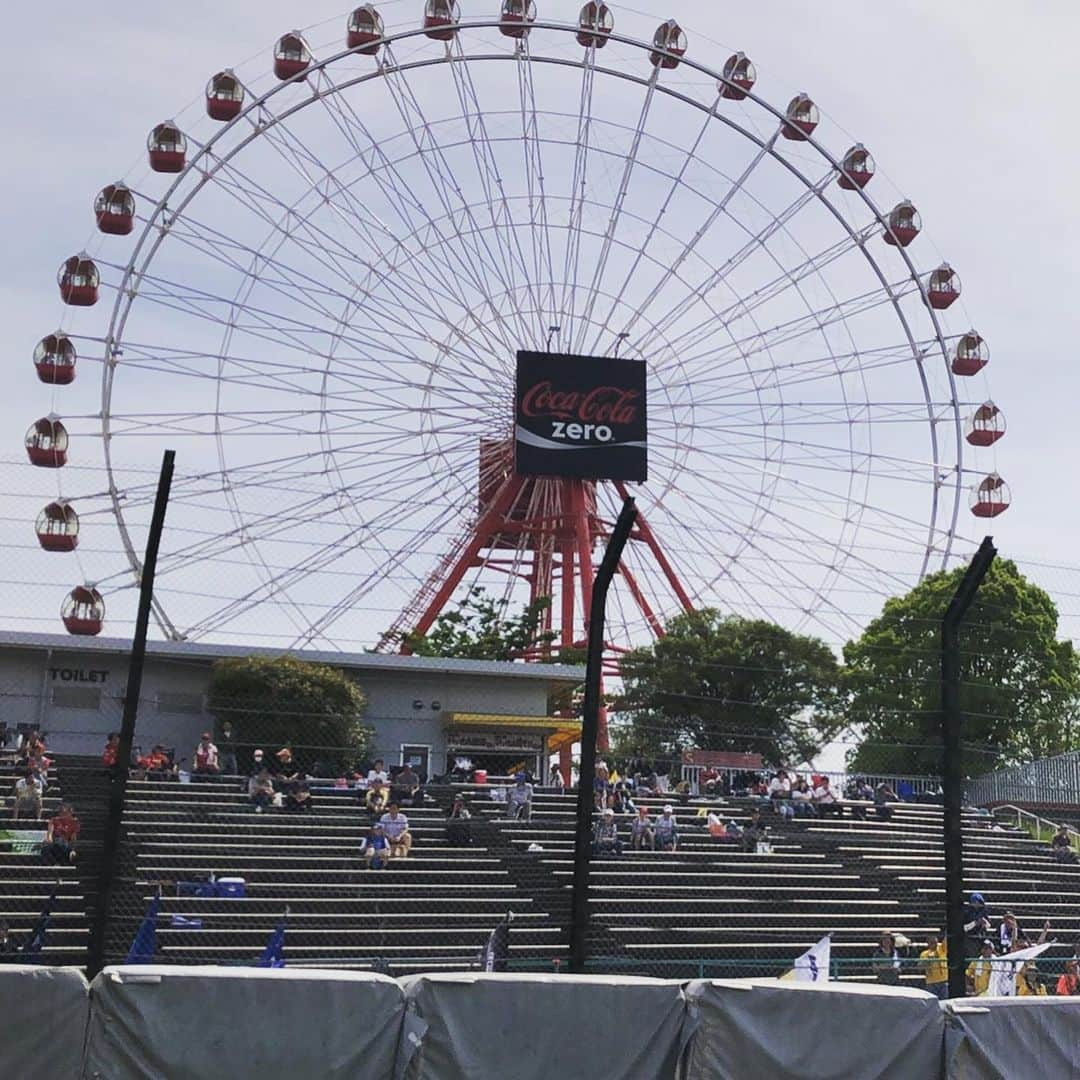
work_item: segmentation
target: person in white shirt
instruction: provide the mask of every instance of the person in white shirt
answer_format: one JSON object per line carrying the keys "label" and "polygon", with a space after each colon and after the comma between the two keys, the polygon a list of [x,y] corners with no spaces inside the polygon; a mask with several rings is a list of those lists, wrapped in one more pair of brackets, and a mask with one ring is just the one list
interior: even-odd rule
{"label": "person in white shirt", "polygon": [[12,813],[12,819],[17,821],[20,817],[37,819],[41,818],[43,802],[43,784],[34,774],[33,769],[27,766],[22,777],[17,780],[14,786],[14,801]]}
{"label": "person in white shirt", "polygon": [[791,803],[796,817],[817,817],[817,812],[813,804],[813,793],[804,779],[800,779],[791,790]]}
{"label": "person in white shirt", "polygon": [[813,802],[818,814],[822,816],[833,815],[842,816],[842,808],[831,789],[828,777],[822,776],[813,794]]}
{"label": "person in white shirt", "polygon": [[373,768],[367,773],[367,783],[369,787],[377,780],[384,785],[388,783],[388,776],[383,759],[377,759],[374,764]]}
{"label": "person in white shirt", "polygon": [[402,858],[407,857],[411,848],[412,838],[407,817],[399,811],[397,803],[390,803],[386,813],[382,815],[379,822],[390,844],[390,858]]}
{"label": "person in white shirt", "polygon": [[768,794],[774,811],[778,813],[782,818],[788,818],[794,816],[794,809],[790,801],[791,793],[791,785],[790,778],[786,770],[779,770],[768,785]]}

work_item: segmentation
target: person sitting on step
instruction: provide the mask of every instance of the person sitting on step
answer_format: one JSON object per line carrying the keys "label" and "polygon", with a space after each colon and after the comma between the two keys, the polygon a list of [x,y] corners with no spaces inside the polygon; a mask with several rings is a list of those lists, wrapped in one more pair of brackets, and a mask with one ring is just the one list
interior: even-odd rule
{"label": "person sitting on step", "polygon": [[600,856],[614,854],[619,856],[622,852],[622,842],[618,834],[618,828],[615,818],[614,811],[610,808],[605,808],[601,813],[599,820],[594,824],[592,843],[592,850],[594,855]]}

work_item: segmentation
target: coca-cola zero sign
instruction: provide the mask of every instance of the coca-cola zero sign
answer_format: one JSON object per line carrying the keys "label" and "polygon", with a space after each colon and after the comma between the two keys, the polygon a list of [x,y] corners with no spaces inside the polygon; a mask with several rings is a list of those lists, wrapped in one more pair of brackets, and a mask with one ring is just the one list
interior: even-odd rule
{"label": "coca-cola zero sign", "polygon": [[522,351],[517,354],[515,467],[518,474],[640,481],[647,479],[647,436],[645,363],[638,360],[590,357]]}

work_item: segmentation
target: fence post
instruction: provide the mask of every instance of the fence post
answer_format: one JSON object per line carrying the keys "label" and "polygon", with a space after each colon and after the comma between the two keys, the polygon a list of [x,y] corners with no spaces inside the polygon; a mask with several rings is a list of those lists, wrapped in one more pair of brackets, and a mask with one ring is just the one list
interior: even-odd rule
{"label": "fence post", "polygon": [[97,907],[91,929],[88,974],[92,979],[104,966],[108,915],[115,883],[120,834],[141,685],[158,552],[172,481],[175,454],[174,450],[165,450],[163,457],[140,579],[139,601],[131,654],[117,757],[110,776],[108,815],[106,820]]}
{"label": "fence post", "polygon": [[589,614],[587,663],[583,710],[571,907],[570,948],[570,971],[581,974],[585,970],[588,912],[588,889],[597,733],[599,724],[601,675],[603,661],[606,601],[608,590],[637,516],[636,504],[632,498],[627,498],[613,530],[593,584]]}
{"label": "fence post", "polygon": [[963,767],[960,695],[961,668],[958,630],[996,554],[991,538],[986,537],[968,567],[945,613],[941,627],[941,712],[943,755],[942,783],[944,796],[943,832],[946,896],[946,919],[949,991],[950,998],[963,998],[965,994],[965,954],[962,823]]}

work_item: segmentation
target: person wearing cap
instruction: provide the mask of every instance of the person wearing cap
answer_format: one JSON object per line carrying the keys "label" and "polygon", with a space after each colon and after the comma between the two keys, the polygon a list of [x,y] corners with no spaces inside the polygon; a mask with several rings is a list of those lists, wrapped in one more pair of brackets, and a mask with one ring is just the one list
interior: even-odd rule
{"label": "person wearing cap", "polygon": [[1012,952],[1019,947],[1019,941],[1024,936],[1014,913],[1007,910],[1003,915],[998,934],[999,938],[999,952],[1004,954]]}
{"label": "person wearing cap", "polygon": [[194,773],[201,776],[216,775],[220,773],[219,751],[217,746],[213,743],[209,732],[203,732],[200,741],[195,750],[194,757]]}
{"label": "person wearing cap", "polygon": [[1023,964],[1016,976],[1016,990],[1017,996],[1048,996],[1048,991],[1041,979],[1037,963],[1032,959]]}
{"label": "person wearing cap", "polygon": [[989,939],[984,939],[981,943],[979,956],[970,962],[965,970],[968,996],[974,996],[982,995],[987,992],[993,968],[995,952],[993,942]]}
{"label": "person wearing cap", "polygon": [[223,774],[233,776],[240,776],[236,751],[236,741],[231,722],[226,720],[221,723],[219,739],[220,749],[220,769]]}
{"label": "person wearing cap", "polygon": [[622,855],[622,843],[618,831],[614,810],[610,808],[604,808],[593,828],[592,849],[594,855]]}
{"label": "person wearing cap", "polygon": [[661,851],[673,852],[677,850],[679,838],[677,821],[674,815],[672,804],[666,804],[663,808],[661,815],[657,817],[654,827],[655,844],[657,849]]}
{"label": "person wearing cap", "polygon": [[990,913],[982,893],[977,892],[972,892],[969,897],[969,902],[965,907],[963,916],[965,935],[967,940],[966,949],[969,956],[980,955],[982,941],[991,930]]}
{"label": "person wearing cap", "polygon": [[372,826],[369,834],[362,843],[362,851],[368,868],[376,870],[385,868],[389,859],[391,846],[381,823],[375,822]]}
{"label": "person wearing cap", "polygon": [[507,809],[507,817],[512,820],[531,821],[531,810],[533,794],[533,786],[524,772],[520,772],[515,775],[515,784],[508,790],[506,803]]}
{"label": "person wearing cap", "polygon": [[938,933],[929,933],[927,937],[926,947],[919,955],[920,965],[924,973],[926,990],[940,999],[948,998],[948,973],[946,944]]}

